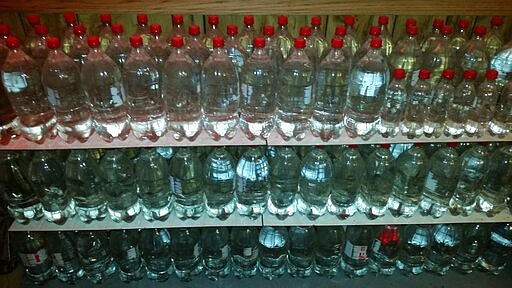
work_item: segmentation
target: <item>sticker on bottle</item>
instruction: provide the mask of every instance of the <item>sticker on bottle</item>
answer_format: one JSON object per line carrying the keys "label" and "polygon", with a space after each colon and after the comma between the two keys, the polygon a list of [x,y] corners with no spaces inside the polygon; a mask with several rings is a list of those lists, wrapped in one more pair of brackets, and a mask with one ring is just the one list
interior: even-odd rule
{"label": "sticker on bottle", "polygon": [[200,248],[199,243],[196,243],[194,247],[193,253],[194,257],[199,257],[200,255]]}
{"label": "sticker on bottle", "polygon": [[304,87],[304,104],[307,105],[311,104],[312,98],[312,85]]}
{"label": "sticker on bottle", "polygon": [[353,245],[351,242],[347,241],[346,244],[344,254],[345,252],[345,255],[352,259],[357,260],[366,260],[367,258],[367,251],[368,247],[366,246]]}
{"label": "sticker on bottle", "polygon": [[19,255],[25,267],[33,267],[37,266],[46,261],[48,257],[47,253],[45,249],[41,249],[35,253],[19,253]]}
{"label": "sticker on bottle", "polygon": [[245,257],[249,257],[253,256],[253,255],[255,248],[249,247],[245,247],[247,248],[243,248],[243,256]]}
{"label": "sticker on bottle", "polygon": [[249,85],[245,83],[241,83],[241,91],[242,95],[245,99],[246,104],[247,103],[250,103],[251,101],[252,96],[254,92],[254,89],[252,85]]}
{"label": "sticker on bottle", "polygon": [[61,102],[60,100],[60,96],[57,90],[51,89],[52,88],[47,88],[47,98],[51,105],[54,106],[60,106]]}
{"label": "sticker on bottle", "polygon": [[8,93],[18,93],[20,92],[28,86],[26,79],[26,74],[22,72],[15,72],[5,73],[6,72],[2,73],[2,74],[4,86]]}
{"label": "sticker on bottle", "polygon": [[373,97],[377,96],[378,93],[381,88],[384,84],[384,80],[383,76],[370,73],[366,73],[368,74],[364,74],[363,78],[361,81],[359,94],[368,97]]}
{"label": "sticker on bottle", "polygon": [[438,182],[437,179],[434,178],[434,176],[432,172],[429,172],[426,178],[425,183],[425,188],[426,188],[430,191],[435,191],[435,190],[437,187]]}
{"label": "sticker on bottle", "polygon": [[176,178],[172,176],[169,176],[169,181],[171,189],[172,192],[177,195],[182,195],[182,185],[181,180]]}
{"label": "sticker on bottle", "polygon": [[229,255],[229,245],[226,245],[222,247],[221,249],[222,257],[221,255],[222,259],[226,259]]}
{"label": "sticker on bottle", "polygon": [[127,259],[130,260],[137,259],[139,255],[139,253],[137,247],[133,247],[129,249],[126,252]]}
{"label": "sticker on bottle", "polygon": [[61,267],[65,265],[64,260],[62,254],[63,253],[53,253],[52,256],[53,262],[56,266],[60,266]]}
{"label": "sticker on bottle", "polygon": [[112,86],[110,87],[111,101],[114,107],[118,107],[122,105],[123,105],[123,94],[121,90],[117,87],[116,86]]}

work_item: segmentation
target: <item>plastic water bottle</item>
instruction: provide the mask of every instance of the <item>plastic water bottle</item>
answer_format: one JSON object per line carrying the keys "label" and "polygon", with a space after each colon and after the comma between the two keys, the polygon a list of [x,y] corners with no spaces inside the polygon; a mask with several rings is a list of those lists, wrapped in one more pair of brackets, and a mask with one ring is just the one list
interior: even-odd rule
{"label": "plastic water bottle", "polygon": [[313,268],[313,261],[317,238],[315,229],[312,225],[307,227],[291,226],[288,231],[289,237],[289,242],[287,256],[287,269],[289,274],[293,277],[305,278],[311,275]]}
{"label": "plastic water bottle", "polygon": [[494,150],[487,160],[488,165],[486,173],[481,183],[480,189],[478,191],[476,211],[485,213],[491,217],[497,214],[506,208],[506,200],[508,196],[508,192],[512,189],[512,146],[507,145]]}
{"label": "plastic water bottle", "polygon": [[503,17],[499,16],[492,16],[490,21],[491,27],[490,31],[484,36],[484,40],[486,48],[487,55],[492,58],[502,46],[504,43],[503,33],[501,28],[504,23]]}
{"label": "plastic water bottle", "polygon": [[235,25],[227,25],[227,35],[224,44],[227,54],[233,63],[235,67],[238,74],[239,75],[246,61],[250,54],[248,54],[243,46],[242,46],[240,37],[238,35],[238,27]]}
{"label": "plastic water bottle", "polygon": [[52,260],[46,247],[46,242],[41,233],[27,231],[25,232],[20,232],[15,234],[15,240],[14,242],[16,251],[24,266],[27,278],[35,284],[41,285],[43,284],[55,276],[55,271],[52,265]]}
{"label": "plastic water bottle", "polygon": [[503,137],[509,133],[512,126],[512,81],[507,81],[501,91],[497,102],[493,119],[488,123],[488,131],[491,135],[495,135],[499,137]]}
{"label": "plastic water bottle", "polygon": [[222,138],[232,139],[236,133],[238,122],[238,109],[239,105],[240,91],[237,72],[224,47],[224,39],[219,37],[214,37],[213,42],[213,52],[203,66],[201,80],[201,104],[203,116],[203,127],[213,140],[218,140]]}
{"label": "plastic water bottle", "polygon": [[424,269],[430,272],[443,276],[447,274],[452,264],[455,255],[460,245],[462,238],[462,224],[437,224],[432,229],[432,244],[426,255],[426,260]]}
{"label": "plastic water bottle", "polygon": [[312,35],[312,31],[311,27],[307,26],[301,26],[299,30],[299,37],[302,37],[306,41],[306,45],[304,49],[305,53],[315,68],[319,61],[320,60],[317,53],[317,48],[315,45],[315,40],[313,36]]}
{"label": "plastic water bottle", "polygon": [[424,181],[426,174],[427,157],[420,144],[416,144],[403,152],[395,161],[395,174],[393,182],[393,186],[391,195],[388,201],[388,207],[392,215],[396,217],[400,216],[407,217],[411,217],[417,209],[422,192]]}
{"label": "plastic water bottle", "polygon": [[24,50],[29,54],[31,54],[31,50],[34,46],[35,47],[38,36],[35,30],[36,26],[41,24],[40,21],[40,15],[38,14],[30,14],[26,16],[27,23],[29,24],[28,32],[26,34],[24,44]]}
{"label": "plastic water bottle", "polygon": [[130,124],[134,136],[139,139],[147,139],[151,141],[156,141],[167,132],[166,111],[164,101],[161,91],[160,82],[160,73],[157,65],[142,46],[143,39],[139,36],[131,36],[130,41],[133,48],[124,65],[122,71],[123,81],[128,112],[131,119]]}
{"label": "plastic water bottle", "polygon": [[433,89],[431,99],[427,107],[426,112],[423,130],[425,136],[438,138],[443,134],[444,124],[446,120],[449,106],[453,101],[455,93],[455,88],[453,85],[453,79],[455,75],[453,69],[445,69],[442,74],[441,79],[437,85]]}
{"label": "plastic water bottle", "polygon": [[316,248],[314,251],[314,270],[317,274],[328,278],[332,278],[336,276],[339,268],[345,233],[343,226],[318,226],[316,229],[317,235]]}
{"label": "plastic water bottle", "polygon": [[25,54],[20,48],[20,42],[18,38],[11,36],[6,39],[6,45],[10,50],[1,70],[2,82],[11,105],[19,119],[20,134],[28,140],[41,143],[48,137],[52,137],[54,128],[56,121],[53,110],[44,92],[42,85],[40,81],[41,77],[39,68],[34,60]]}
{"label": "plastic water bottle", "polygon": [[78,24],[73,27],[74,38],[68,54],[71,59],[81,67],[85,62],[89,53],[90,49],[87,42],[86,29],[84,25]]}
{"label": "plastic water bottle", "polygon": [[253,44],[254,37],[256,36],[256,32],[254,26],[254,16],[252,15],[246,15],[243,17],[244,27],[239,35],[239,39],[240,43],[247,55],[251,55],[253,52],[254,47]]}
{"label": "plastic water bottle", "polygon": [[146,47],[148,46],[151,35],[148,23],[148,15],[143,13],[141,13],[136,15],[136,19],[137,23],[136,26],[136,30],[134,34],[140,36],[143,40],[143,46]]}
{"label": "plastic water bottle", "polygon": [[258,267],[261,274],[265,279],[272,280],[280,277],[286,272],[287,251],[289,243],[289,236],[286,227],[277,227],[263,226],[260,231],[258,238],[260,255],[259,256]]}
{"label": "plastic water bottle", "polygon": [[361,185],[366,173],[365,161],[359,152],[357,145],[349,145],[349,146],[341,150],[334,162],[334,171],[332,181],[332,189],[328,204],[328,211],[341,219],[345,219],[354,215],[357,210],[356,203],[357,197],[361,190]]}
{"label": "plastic water bottle", "polygon": [[432,233],[430,227],[426,225],[410,224],[404,227],[400,234],[402,240],[396,263],[396,267],[401,271],[401,273],[407,276],[420,274],[423,272],[426,259],[427,250],[428,250],[432,242]]}
{"label": "plastic water bottle", "polygon": [[383,43],[383,53],[386,57],[390,57],[389,56],[393,50],[394,46],[394,42],[392,38],[392,36],[388,28],[389,21],[389,17],[385,15],[382,15],[378,17],[378,24],[380,27],[381,33],[380,38],[382,39]]}
{"label": "plastic water bottle", "polygon": [[294,50],[284,63],[278,76],[277,85],[277,106],[276,127],[278,132],[284,140],[294,139],[301,140],[305,137],[305,133],[309,127],[309,119],[312,114],[315,102],[313,95],[314,87],[314,66],[305,52],[306,42],[303,38],[296,38],[294,42]]}
{"label": "plastic water bottle", "polygon": [[495,56],[491,58],[489,64],[490,68],[498,71],[498,83],[503,86],[506,80],[507,75],[512,72],[512,40],[503,45],[502,47],[495,55]]}
{"label": "plastic water bottle", "polygon": [[278,26],[276,34],[277,41],[277,45],[278,45],[283,56],[283,59],[287,59],[291,52],[291,50],[293,46],[293,39],[287,27],[288,23],[288,17],[283,15],[279,15],[277,19]]}
{"label": "plastic water bottle", "polygon": [[164,221],[169,217],[171,209],[171,194],[168,177],[169,169],[166,160],[159,154],[157,152],[155,148],[143,148],[140,155],[135,161],[136,181],[141,204],[145,219],[149,221],[155,220]]}
{"label": "plastic water bottle", "polygon": [[124,28],[122,24],[112,24],[112,28],[113,38],[110,43],[108,47],[106,48],[105,52],[118,66],[121,71],[122,67],[126,61],[129,55],[131,50],[131,46],[129,41],[127,37],[125,37],[124,32]]}
{"label": "plastic water bottle", "polygon": [[386,60],[381,53],[382,41],[380,38],[373,38],[370,44],[371,48],[368,53],[357,62],[351,72],[344,121],[345,128],[349,137],[354,138],[357,136],[367,139],[373,135],[377,130],[376,128],[380,121],[379,116],[379,112],[383,104],[385,96],[385,89],[389,82],[389,68]]}
{"label": "plastic water bottle", "polygon": [[188,282],[192,280],[192,277],[199,275],[203,269],[201,263],[202,263],[201,240],[200,230],[197,228],[175,228],[170,230],[172,239],[171,246],[171,255],[175,268],[175,274],[179,280]]}
{"label": "plastic water bottle", "polygon": [[493,119],[494,113],[499,95],[498,89],[496,81],[498,74],[497,70],[488,69],[485,74],[485,79],[477,88],[475,98],[471,108],[469,112],[467,121],[465,126],[465,130],[468,136],[474,136],[481,137],[486,129],[489,122]]}
{"label": "plastic water bottle", "polygon": [[284,58],[279,46],[279,41],[278,43],[279,38],[275,34],[275,30],[274,26],[270,25],[263,25],[263,36],[265,39],[265,47],[270,58],[275,68],[275,74],[277,74],[280,70],[284,62]]}
{"label": "plastic water bottle", "polygon": [[407,98],[407,90],[406,73],[404,69],[400,68],[395,68],[393,71],[393,78],[392,80],[386,89],[384,103],[380,111],[380,116],[381,120],[377,128],[381,136],[386,138],[396,136],[400,130],[400,122],[402,121],[405,110]]}
{"label": "plastic water bottle", "polygon": [[241,157],[238,161],[236,168],[235,185],[235,190],[237,201],[237,209],[240,215],[247,216],[251,218],[257,218],[265,211],[269,192],[269,176],[270,172],[268,160],[258,147],[250,147]]}
{"label": "plastic water bottle", "polygon": [[135,176],[134,165],[131,159],[127,156],[126,150],[118,149],[113,149],[107,151],[103,157],[99,166],[100,188],[107,201],[108,209],[111,219],[117,222],[123,221],[130,222],[134,220],[136,216],[140,211],[140,207],[135,180]]}
{"label": "plastic water bottle", "polygon": [[494,224],[490,231],[490,236],[489,245],[479,260],[479,269],[493,275],[498,275],[503,272],[512,254],[512,224],[508,223],[501,223],[499,224]]}
{"label": "plastic water bottle", "polygon": [[227,219],[234,211],[236,207],[236,200],[234,196],[235,186],[235,164],[233,158],[226,149],[220,147],[214,149],[208,156],[204,165],[205,189],[205,202],[207,214],[211,217],[215,217],[221,220]]}
{"label": "plastic water bottle", "polygon": [[[365,55],[366,55],[371,48],[370,45],[371,39],[376,38],[380,38],[381,33],[381,29],[380,26],[370,26],[369,28],[369,32],[367,38],[361,45],[359,49],[356,53],[355,55],[355,59],[356,61],[360,59]],[[382,49],[382,54],[385,55],[384,53],[384,49]]]}
{"label": "plastic water bottle", "polygon": [[176,36],[185,37],[187,36],[186,31],[184,25],[184,19],[183,15],[179,14],[173,14],[171,18],[172,24],[171,33],[170,31],[169,39]]}
{"label": "plastic water bottle", "polygon": [[[155,62],[158,68],[160,73],[161,73],[170,54],[170,48],[167,42],[162,35],[162,28],[160,24],[150,24],[150,32],[152,37],[150,39],[147,48],[147,52]],[[185,35],[181,36],[185,38]]]}
{"label": "plastic water bottle", "polygon": [[488,64],[488,56],[485,45],[484,37],[488,29],[484,26],[476,25],[473,30],[473,37],[466,43],[464,48],[460,50],[460,54],[458,57],[462,71],[472,69],[477,71],[477,83],[481,83],[483,81],[484,77]]}
{"label": "plastic water bottle", "polygon": [[463,229],[463,233],[461,242],[457,251],[453,258],[452,268],[458,272],[464,274],[468,274],[477,268],[479,260],[487,249],[489,242],[489,228],[484,224],[464,224]]}
{"label": "plastic water bottle", "polygon": [[468,30],[470,23],[470,21],[466,19],[459,19],[457,23],[457,30],[454,34],[451,41],[451,45],[454,50],[458,53],[460,51],[464,48],[466,43],[469,39],[469,30]]}
{"label": "plastic water bottle", "polygon": [[74,26],[78,24],[77,21],[75,12],[70,11],[63,13],[63,17],[66,24],[61,33],[61,39],[63,50],[66,54],[69,53],[70,50],[73,42],[74,36],[73,30]]}
{"label": "plastic water bottle", "polygon": [[209,25],[206,30],[205,37],[204,35],[203,42],[204,42],[206,47],[212,52],[214,48],[213,42],[213,38],[216,37],[224,38],[224,33],[220,30],[219,25],[219,16],[215,15],[208,15],[207,19],[208,21],[208,25]]}
{"label": "plastic water bottle", "polygon": [[315,106],[310,122],[312,134],[320,138],[324,141],[328,141],[331,139],[337,139],[341,134],[343,126],[343,112],[346,101],[349,82],[348,83],[351,66],[351,58],[348,57],[343,50],[343,40],[338,38],[333,38],[331,42],[331,49],[318,66],[316,76],[316,89],[315,93],[316,97]]}
{"label": "plastic water bottle", "polygon": [[301,164],[300,159],[291,147],[278,147],[277,149],[275,158],[271,160],[270,173],[270,195],[267,203],[268,211],[279,219],[283,219],[294,214],[296,210],[296,197],[299,187],[299,181]]}
{"label": "plastic water bottle", "polygon": [[107,211],[107,205],[105,195],[101,193],[100,182],[99,167],[90,150],[72,150],[65,163],[65,172],[67,193],[72,196],[75,202],[75,209],[81,221],[87,223],[96,220],[102,220],[106,217]]}
{"label": "plastic water bottle", "polygon": [[140,233],[139,245],[144,263],[146,267],[146,277],[151,280],[155,280],[161,282],[166,281],[174,271],[171,255],[171,244],[173,240],[169,231],[165,228],[156,228],[154,229],[143,229]]}
{"label": "plastic water bottle", "polygon": [[425,37],[421,44],[422,50],[425,52],[435,45],[433,43],[439,39],[440,38],[441,38],[442,31],[441,31],[444,24],[442,19],[437,18],[433,20],[431,32],[427,35]]}
{"label": "plastic water bottle", "polygon": [[84,276],[85,272],[79,260],[76,248],[75,247],[75,235],[71,232],[67,232],[55,231],[57,232],[48,233],[48,239],[49,249],[58,279],[63,282],[70,284],[75,284]]}
{"label": "plastic water bottle", "polygon": [[322,30],[322,18],[319,16],[313,16],[311,19],[311,33],[317,53],[316,57],[320,60],[324,58],[325,57],[329,47],[329,43],[325,37],[325,33]]}
{"label": "plastic water bottle", "polygon": [[487,171],[487,159],[490,153],[488,144],[484,143],[480,143],[465,151],[460,157],[460,171],[457,184],[453,196],[449,202],[450,212],[454,215],[468,216],[472,213],[475,206],[476,197],[482,181]]}
{"label": "plastic water bottle", "polygon": [[333,166],[330,157],[322,147],[316,147],[308,153],[306,157],[302,161],[299,182],[299,193],[297,196],[297,209],[301,214],[305,215],[311,220],[316,219],[327,212],[327,206],[333,185]]}
{"label": "plastic water bottle", "polygon": [[85,275],[88,280],[95,284],[100,284],[107,280],[110,276],[116,272],[117,268],[110,253],[108,239],[104,231],[80,231],[77,236],[76,245],[79,259],[82,264],[85,271]]}
{"label": "plastic water bottle", "polygon": [[360,44],[353,26],[354,26],[355,22],[355,16],[351,15],[345,15],[344,18],[343,22],[346,28],[346,35],[344,39],[345,44],[346,46],[351,48],[351,55],[355,55],[358,50],[359,50]]}
{"label": "plastic water bottle", "polygon": [[210,54],[210,50],[206,46],[202,40],[200,33],[201,29],[199,25],[190,25],[188,28],[188,38],[186,44],[186,52],[192,59],[196,65],[196,67],[199,71],[208,58]]}
{"label": "plastic water bottle", "polygon": [[422,59],[423,53],[420,45],[417,38],[418,31],[418,27],[414,25],[415,26],[406,26],[406,35],[397,42],[393,50],[389,56],[389,63],[391,68],[394,69],[400,68],[405,70],[406,74],[406,80],[408,87],[413,79],[416,80],[417,75],[422,66]]}
{"label": "plastic water bottle", "polygon": [[456,88],[453,100],[449,103],[447,117],[444,130],[445,135],[454,137],[455,138],[460,137],[464,132],[469,113],[475,100],[476,94],[476,88],[474,83],[475,81],[477,72],[474,70],[466,70],[464,73],[464,79]]}
{"label": "plastic water bottle", "polygon": [[412,139],[422,136],[424,132],[424,124],[429,103],[431,103],[432,95],[432,89],[428,80],[430,76],[430,71],[421,68],[418,75],[418,80],[409,91],[404,112],[404,118],[400,126],[402,135],[407,136],[407,138]]}
{"label": "plastic water bottle", "polygon": [[49,49],[48,51],[47,43],[46,43],[49,35],[48,26],[44,24],[40,24],[35,27],[35,31],[38,37],[36,39],[34,47],[30,50],[30,54],[29,54],[35,61],[40,68],[44,63],[48,55]]}
{"label": "plastic water bottle", "polygon": [[[9,142],[13,138],[17,137],[19,134],[18,122],[18,118],[10,102],[9,101],[6,89],[3,87],[3,83],[4,82],[0,81],[0,143],[5,144]],[[5,24],[0,24],[0,67],[4,64],[6,58],[9,51],[3,38],[1,35],[4,31],[2,32],[3,27],[8,29],[8,26]]]}
{"label": "plastic water bottle", "polygon": [[400,248],[401,240],[399,228],[398,226],[390,225],[385,225],[384,227],[380,228],[369,252],[369,267],[372,272],[381,275],[393,275],[396,267],[396,262]]}
{"label": "plastic water bottle", "polygon": [[346,233],[346,239],[342,254],[341,267],[349,278],[366,276],[369,270],[368,263],[368,258],[372,243],[375,238],[372,226],[347,226]]}
{"label": "plastic water bottle", "polygon": [[253,140],[258,136],[266,140],[274,126],[275,98],[275,83],[276,67],[269,56],[268,51],[265,47],[265,38],[257,36],[254,40],[254,51],[251,56],[245,63],[241,70],[240,77],[241,96],[240,99],[240,127],[248,139]]}
{"label": "plastic water bottle", "polygon": [[[457,61],[455,53],[451,46],[450,38],[453,31],[452,26],[445,25],[441,29],[441,37],[434,39],[427,50],[424,50],[423,59],[423,69],[429,70],[431,74],[430,77],[430,82],[431,86],[435,86],[438,82],[442,74],[445,69],[455,69]],[[412,83],[414,85],[414,78]]]}
{"label": "plastic water bottle", "polygon": [[[75,62],[60,49],[60,40],[55,37],[50,37],[47,41],[50,52],[41,70],[42,78],[41,80],[45,90],[48,100],[53,107],[57,121],[56,128],[59,136],[68,143],[73,143],[76,139],[80,142],[85,142],[93,132],[93,123],[89,106],[89,102],[83,91],[80,76],[80,68]],[[75,28],[80,27],[78,24]]]}
{"label": "plastic water bottle", "polygon": [[36,151],[30,164],[28,174],[30,178],[30,182],[37,194],[41,202],[43,209],[43,214],[48,221],[62,224],[66,222],[68,218],[72,218],[75,214],[75,205],[71,195],[66,188],[64,165],[53,151],[43,150],[41,151]]}
{"label": "plastic water bottle", "polygon": [[256,275],[258,267],[259,248],[258,241],[259,231],[258,227],[247,226],[245,227],[232,227],[230,237],[231,259],[233,274],[238,278],[248,278]]}
{"label": "plastic water bottle", "polygon": [[231,272],[230,253],[230,247],[229,245],[230,235],[227,227],[208,227],[202,229],[201,237],[202,255],[202,259],[205,272],[208,279],[215,281],[225,277]]}
{"label": "plastic water bottle", "polygon": [[112,18],[111,14],[103,13],[101,14],[100,15],[100,21],[101,23],[98,28],[98,36],[100,39],[100,43],[101,49],[102,51],[106,51],[106,50],[110,44],[113,38],[112,25]]}
{"label": "plastic water bottle", "polygon": [[110,246],[110,250],[114,259],[119,269],[119,277],[121,281],[128,283],[132,281],[140,281],[145,274],[145,267],[141,256],[141,252],[138,244],[139,240],[138,230],[122,230],[115,230],[111,231],[109,236]]}

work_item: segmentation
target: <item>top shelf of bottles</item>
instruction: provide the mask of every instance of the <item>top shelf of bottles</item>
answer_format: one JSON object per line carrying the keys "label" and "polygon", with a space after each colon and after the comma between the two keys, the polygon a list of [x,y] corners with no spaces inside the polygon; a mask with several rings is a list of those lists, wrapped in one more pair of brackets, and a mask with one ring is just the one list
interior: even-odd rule
{"label": "top shelf of bottles", "polygon": [[399,15],[512,15],[512,7],[509,0],[466,0],[462,1],[452,0],[326,0],[201,0],[190,1],[176,0],[74,0],[70,1],[50,0],[41,1],[27,0],[18,0],[16,1],[0,1],[0,11],[25,12],[62,12],[70,10],[81,12],[110,12],[114,13],[133,12],[199,14],[236,14],[273,15],[277,13],[285,13],[291,15],[309,15],[313,13],[325,15],[345,15],[349,14],[368,15],[388,14]]}

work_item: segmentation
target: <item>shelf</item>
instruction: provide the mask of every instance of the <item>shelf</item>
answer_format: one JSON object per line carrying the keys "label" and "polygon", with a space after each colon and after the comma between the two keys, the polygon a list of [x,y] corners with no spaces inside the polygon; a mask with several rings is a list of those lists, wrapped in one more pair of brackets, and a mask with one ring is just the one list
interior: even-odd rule
{"label": "shelf", "polygon": [[70,10],[78,12],[113,12],[117,13],[130,12],[200,14],[239,14],[272,15],[284,13],[291,15],[309,15],[313,13],[320,15],[376,15],[381,14],[404,15],[512,15],[512,6],[508,0],[466,0],[462,1],[450,0],[394,0],[390,1],[380,0],[317,0],[313,1],[307,0],[200,0],[193,1],[173,0],[87,0],[62,1],[56,0],[39,1],[29,0],[19,0],[17,1],[0,1],[0,11],[25,12],[62,12]]}

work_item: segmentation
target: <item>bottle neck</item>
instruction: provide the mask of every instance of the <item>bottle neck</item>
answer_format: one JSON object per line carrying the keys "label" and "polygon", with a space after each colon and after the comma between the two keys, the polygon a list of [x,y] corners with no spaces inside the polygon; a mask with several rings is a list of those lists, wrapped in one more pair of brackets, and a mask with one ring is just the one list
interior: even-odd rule
{"label": "bottle neck", "polygon": [[255,56],[261,56],[268,55],[267,50],[265,48],[267,47],[262,47],[260,48],[255,48],[252,55]]}

